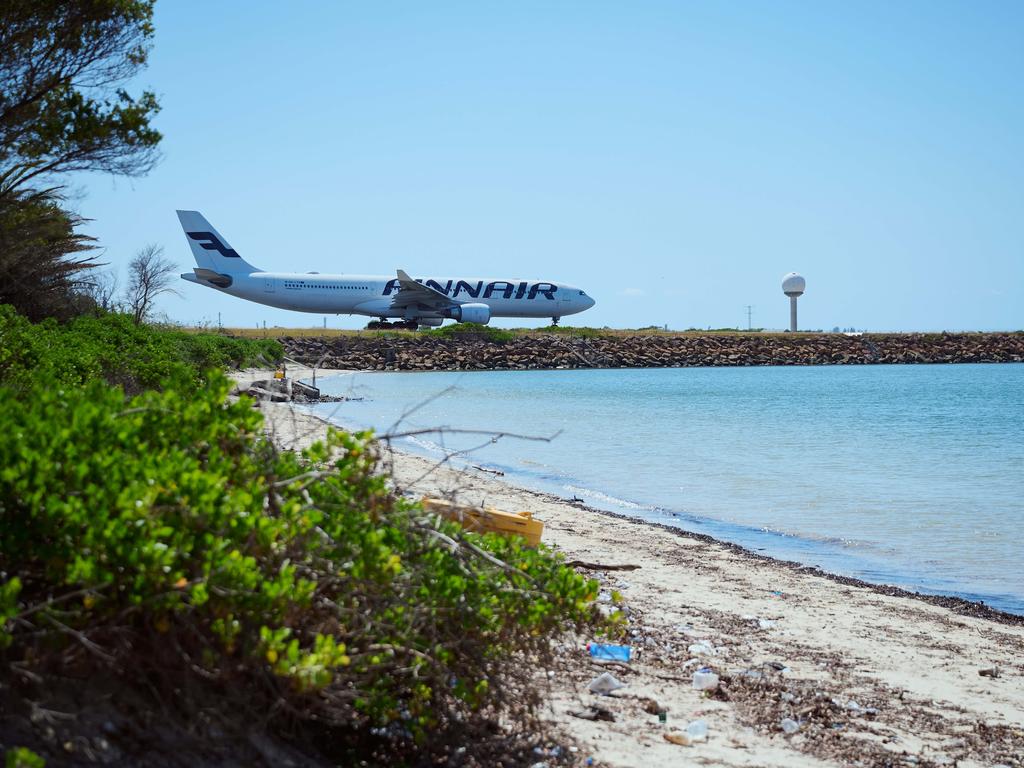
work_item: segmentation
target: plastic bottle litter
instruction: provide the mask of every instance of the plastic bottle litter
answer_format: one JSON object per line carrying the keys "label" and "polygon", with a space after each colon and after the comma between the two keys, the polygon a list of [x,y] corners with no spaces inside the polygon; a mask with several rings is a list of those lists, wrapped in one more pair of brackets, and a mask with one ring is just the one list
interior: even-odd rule
{"label": "plastic bottle litter", "polygon": [[719,681],[719,676],[708,667],[702,667],[693,673],[692,684],[694,689],[701,690],[714,690],[718,687]]}
{"label": "plastic bottle litter", "polygon": [[800,730],[800,726],[798,722],[790,718],[784,718],[780,723],[781,730],[787,734],[793,734]]}
{"label": "plastic bottle litter", "polygon": [[619,681],[613,676],[606,671],[592,680],[588,687],[591,692],[601,695],[607,695],[618,689],[625,687],[625,685]]}
{"label": "plastic bottle litter", "polygon": [[715,655],[715,650],[713,646],[710,642],[704,640],[688,645],[688,652],[693,655]]}
{"label": "plastic bottle litter", "polygon": [[598,659],[611,660],[625,662],[629,662],[631,654],[631,647],[627,645],[619,645],[596,643],[588,643],[587,647],[591,656]]}
{"label": "plastic bottle litter", "polygon": [[689,723],[687,727],[686,732],[692,742],[699,742],[707,740],[709,731],[708,723],[703,720],[696,720]]}

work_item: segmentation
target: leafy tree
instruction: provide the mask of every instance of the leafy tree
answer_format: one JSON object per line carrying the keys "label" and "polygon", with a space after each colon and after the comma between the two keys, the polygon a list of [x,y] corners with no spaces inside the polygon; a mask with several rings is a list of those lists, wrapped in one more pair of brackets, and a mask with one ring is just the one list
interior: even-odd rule
{"label": "leafy tree", "polygon": [[129,263],[129,283],[127,289],[126,302],[136,324],[140,324],[150,315],[155,298],[164,293],[177,293],[172,286],[177,266],[163,256],[163,248],[155,244],[150,244],[141,249]]}
{"label": "leafy tree", "polygon": [[135,98],[120,86],[145,67],[154,30],[152,24],[153,0],[6,0],[0,6],[0,174],[15,173],[17,186],[23,187],[38,176],[95,169],[120,175],[139,176],[150,170],[157,159],[156,147],[162,135],[150,126],[150,120],[160,107],[154,94],[147,91]]}
{"label": "leafy tree", "polygon": [[0,304],[12,304],[30,319],[37,320],[46,317],[66,318],[78,313],[80,300],[74,290],[82,284],[84,271],[95,265],[94,257],[86,254],[93,249],[92,238],[74,231],[82,219],[62,209],[60,196],[54,191],[10,190],[0,177],[0,273],[5,277],[0,283]]}
{"label": "leafy tree", "polygon": [[153,93],[147,91],[134,98],[121,86],[145,66],[153,33],[152,18],[153,0],[4,0],[0,5],[0,268],[9,279],[0,288],[0,303],[11,303],[31,318],[72,316],[91,304],[76,290],[89,282],[83,271],[96,265],[92,257],[83,257],[92,239],[74,232],[82,219],[64,209],[58,187],[41,189],[36,182],[74,171],[102,171],[137,177],[152,169],[161,135],[149,123],[160,107]]}

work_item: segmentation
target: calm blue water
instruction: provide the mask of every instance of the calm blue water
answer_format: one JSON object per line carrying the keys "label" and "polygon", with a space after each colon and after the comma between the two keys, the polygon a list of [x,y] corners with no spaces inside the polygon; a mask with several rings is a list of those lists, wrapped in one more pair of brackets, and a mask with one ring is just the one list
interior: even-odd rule
{"label": "calm blue water", "polygon": [[918,590],[980,599],[1005,610],[1024,614],[1024,364],[999,365],[787,367],[439,373],[361,373],[320,380],[323,391],[365,397],[364,401],[314,406],[315,412],[348,426],[373,426],[380,433],[447,427],[557,437],[548,443],[505,438],[493,443],[478,435],[435,434],[400,440],[396,447],[434,455],[476,447],[467,460],[504,471],[511,482],[717,537],[774,556],[820,566],[829,571]]}

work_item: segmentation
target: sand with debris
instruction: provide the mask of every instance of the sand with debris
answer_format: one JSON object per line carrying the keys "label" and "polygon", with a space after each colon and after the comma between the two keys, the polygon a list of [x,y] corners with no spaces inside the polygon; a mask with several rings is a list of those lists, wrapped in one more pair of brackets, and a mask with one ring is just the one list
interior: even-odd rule
{"label": "sand with debris", "polygon": [[[389,451],[384,462],[400,492],[449,497],[510,511],[528,509],[545,522],[544,540],[601,582],[603,601],[621,595],[633,657],[629,664],[601,664],[590,659],[582,637],[564,647],[562,667],[548,671],[549,720],[577,745],[579,761],[608,766],[731,765],[759,766],[890,765],[1024,766],[1024,618],[988,611],[954,599],[931,601],[767,558],[701,536],[617,516],[555,497],[515,487],[483,471],[463,471],[417,456]],[[328,424],[297,407],[264,403],[268,429],[283,448],[299,448],[324,435]],[[605,670],[625,685],[609,697],[589,693],[587,684]],[[692,676],[698,667],[710,667],[721,679],[717,689],[708,693],[693,689]],[[699,719],[709,728],[707,740],[684,745],[686,728]],[[794,734],[782,731],[785,718],[799,725]],[[606,566],[640,566],[632,570],[612,570]]]}

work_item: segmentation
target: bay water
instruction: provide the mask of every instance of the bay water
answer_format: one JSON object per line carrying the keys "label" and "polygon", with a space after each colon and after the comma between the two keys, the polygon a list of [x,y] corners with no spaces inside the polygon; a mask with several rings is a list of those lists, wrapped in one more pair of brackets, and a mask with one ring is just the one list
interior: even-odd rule
{"label": "bay water", "polygon": [[[421,432],[395,441],[398,449],[503,471],[508,481],[625,514],[710,535],[774,557],[820,566],[827,571],[925,592],[978,599],[1003,610],[1024,614],[1024,364],[639,369],[344,374],[318,380],[323,392],[364,399],[310,407],[317,414],[349,428],[373,427],[379,434]],[[498,433],[550,439],[542,441],[509,436],[492,439]]]}

